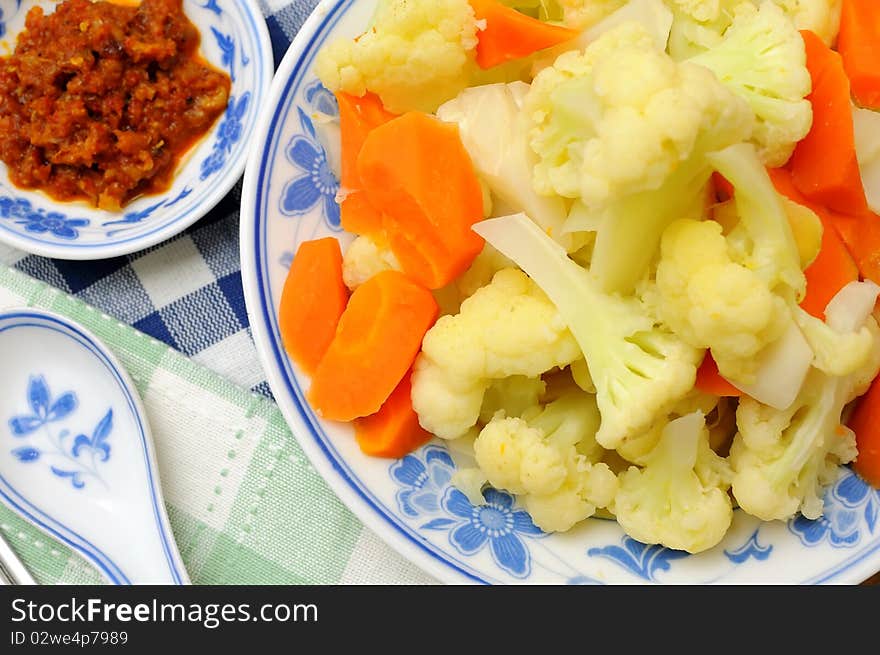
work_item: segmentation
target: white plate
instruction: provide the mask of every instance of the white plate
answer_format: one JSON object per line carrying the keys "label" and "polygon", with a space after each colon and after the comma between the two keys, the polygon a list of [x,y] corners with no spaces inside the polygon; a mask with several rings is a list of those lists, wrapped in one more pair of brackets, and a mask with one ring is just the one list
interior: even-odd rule
{"label": "white plate", "polygon": [[[229,73],[233,80],[229,106],[207,135],[187,153],[176,174],[171,188],[161,194],[143,197],[129,204],[120,213],[98,210],[83,202],[59,203],[41,192],[18,189],[9,181],[6,166],[0,161],[0,239],[13,247],[42,256],[78,260],[100,259],[132,253],[164,241],[185,229],[207,213],[230,191],[242,174],[261,112],[266,105],[274,68],[274,61],[267,26],[256,0],[184,0],[184,11],[201,32],[201,53],[213,65]],[[16,35],[23,30],[27,10],[36,3],[49,12],[55,4],[53,0],[0,0],[0,54],[14,49]]]}
{"label": "white plate", "polygon": [[368,527],[424,570],[446,582],[585,584],[628,583],[859,583],[880,569],[880,495],[845,468],[826,498],[826,519],[763,523],[737,510],[731,530],[719,547],[695,556],[655,546],[647,546],[625,536],[616,522],[593,519],[568,534],[539,535],[506,493],[492,492],[482,507],[472,507],[448,482],[454,466],[442,443],[433,443],[398,462],[362,456],[348,426],[319,420],[303,398],[309,379],[296,369],[284,353],[279,334],[277,308],[291,256],[301,241],[332,235],[344,240],[332,202],[336,187],[308,116],[315,110],[333,107],[332,97],[317,81],[312,68],[316,52],[329,38],[354,36],[364,29],[376,2],[369,0],[344,0],[321,3],[295,40],[280,67],[245,175],[241,219],[242,274],[253,334],[275,397],[305,452],[336,493]]}

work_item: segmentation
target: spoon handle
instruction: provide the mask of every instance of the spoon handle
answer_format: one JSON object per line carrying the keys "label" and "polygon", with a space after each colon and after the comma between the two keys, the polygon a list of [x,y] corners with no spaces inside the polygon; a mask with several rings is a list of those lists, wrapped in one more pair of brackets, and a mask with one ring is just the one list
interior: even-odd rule
{"label": "spoon handle", "polygon": [[17,585],[36,585],[38,584],[18,557],[0,534],[0,578],[4,578],[8,580],[8,584]]}

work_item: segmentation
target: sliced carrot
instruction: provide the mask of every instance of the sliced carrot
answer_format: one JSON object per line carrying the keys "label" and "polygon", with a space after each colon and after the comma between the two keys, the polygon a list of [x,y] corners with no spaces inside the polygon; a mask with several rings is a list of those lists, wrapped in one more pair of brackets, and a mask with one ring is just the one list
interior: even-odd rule
{"label": "sliced carrot", "polygon": [[371,456],[391,458],[400,458],[411,452],[431,439],[432,435],[421,427],[418,416],[412,407],[411,396],[411,374],[407,373],[376,414],[354,420],[356,441],[364,453]]}
{"label": "sliced carrot", "polygon": [[375,128],[368,136],[358,158],[358,174],[371,203],[383,214],[383,224],[389,244],[404,271],[413,279],[430,290],[445,286],[464,272],[484,246],[483,240],[471,230],[472,225],[483,218],[483,194],[471,161],[461,142],[457,127],[422,113],[411,112]]}
{"label": "sliced carrot", "polygon": [[812,80],[812,90],[809,96],[813,110],[813,124],[810,132],[797,146],[790,161],[793,182],[800,192],[809,199],[841,213],[856,215],[867,213],[868,208],[857,160],[850,97],[850,86],[840,55],[828,48],[815,33],[805,30],[801,32],[806,47],[807,64]]}
{"label": "sliced carrot", "polygon": [[837,48],[842,57],[845,69],[851,83],[853,96],[861,106],[880,110],[880,4],[875,0],[843,0]]}
{"label": "sliced carrot", "polygon": [[393,119],[395,115],[387,111],[377,95],[370,93],[357,97],[339,91],[336,95],[340,116],[341,144],[341,184],[347,194],[341,204],[341,224],[345,230],[358,234],[373,234],[381,230],[382,218],[381,213],[372,206],[364,192],[357,171],[357,159],[367,135],[375,128]]}
{"label": "sliced carrot", "polygon": [[854,259],[863,278],[880,284],[880,216],[870,213],[860,216],[849,216],[829,211],[830,218]]}
{"label": "sliced carrot", "polygon": [[880,377],[874,381],[869,391],[858,402],[848,422],[849,427],[855,432],[858,452],[854,465],[855,471],[873,487],[880,489]]}
{"label": "sliced carrot", "polygon": [[708,350],[701,365],[698,369],[695,386],[699,390],[705,393],[721,397],[739,397],[743,395],[741,391],[720,375],[716,362],[711,354]]}
{"label": "sliced carrot", "polygon": [[339,243],[335,238],[328,237],[322,239],[303,242],[298,248],[284,285],[279,308],[279,326],[283,345],[290,356],[308,375],[313,374],[334,337],[338,323],[348,302],[349,292],[343,281],[342,255]]}
{"label": "sliced carrot", "polygon": [[801,307],[813,316],[824,320],[826,306],[840,290],[850,282],[858,280],[860,272],[847,246],[839,234],[835,223],[840,221],[829,210],[808,201],[796,188],[791,178],[791,173],[785,169],[767,169],[777,192],[795,202],[811,209],[818,215],[823,225],[822,241],[819,254],[805,271],[806,281],[806,295],[801,303]]}
{"label": "sliced carrot", "polygon": [[346,421],[375,414],[386,401],[411,367],[421,347],[423,337],[436,319],[438,306],[431,292],[415,283],[402,273],[395,271],[385,271],[372,277],[353,293],[341,318],[334,337],[314,374],[308,396],[311,405],[322,417],[329,420]]}
{"label": "sliced carrot", "polygon": [[716,171],[713,173],[712,180],[713,186],[715,190],[715,194],[717,202],[725,202],[734,197],[735,190],[732,184],[722,175]]}
{"label": "sliced carrot", "polygon": [[[819,285],[826,287],[824,292],[810,301],[810,277],[822,275],[823,262],[816,271],[807,270],[807,296],[813,310],[818,306],[836,284],[841,284],[839,291],[852,274],[852,269],[842,254],[833,254],[840,249],[836,243],[828,244],[827,240],[833,240],[835,234],[840,238],[861,277],[880,284],[880,216],[869,212],[860,216],[850,216],[833,211],[818,203],[812,202],[801,193],[794,184],[791,172],[783,168],[772,168],[767,170],[777,191],[791,200],[813,210],[820,219],[825,230],[822,235],[822,250],[833,249],[825,256],[837,261],[838,267],[832,284],[827,279]],[[805,306],[812,315],[819,316]]]}
{"label": "sliced carrot", "polygon": [[485,21],[485,28],[479,31],[476,58],[477,64],[485,70],[514,59],[526,57],[536,52],[566,42],[581,34],[576,30],[550,24],[528,16],[495,0],[470,0],[476,19]]}

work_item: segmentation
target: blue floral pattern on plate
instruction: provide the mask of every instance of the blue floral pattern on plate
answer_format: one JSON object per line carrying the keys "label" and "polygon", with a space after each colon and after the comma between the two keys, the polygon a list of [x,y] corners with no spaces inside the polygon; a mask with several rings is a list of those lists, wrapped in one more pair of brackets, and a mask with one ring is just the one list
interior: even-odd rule
{"label": "blue floral pattern on plate", "polygon": [[69,240],[76,240],[80,235],[79,228],[89,226],[90,220],[83,218],[70,218],[58,211],[47,211],[42,208],[34,208],[30,200],[23,198],[13,198],[3,195],[0,199],[0,218],[12,220],[15,224],[22,225],[27,232],[38,234],[49,233],[60,239]]}
{"label": "blue floral pattern on plate", "polygon": [[773,545],[765,546],[760,544],[758,538],[760,529],[756,529],[744,544],[736,548],[724,550],[724,554],[729,560],[735,564],[741,564],[745,562],[751,557],[759,561],[764,561],[769,558],[773,550]]}
{"label": "blue floral pattern on plate", "polygon": [[545,536],[524,510],[516,508],[514,497],[508,493],[490,488],[483,491],[485,504],[474,506],[462,492],[450,485],[455,468],[454,462],[446,450],[436,446],[428,446],[418,453],[408,455],[391,466],[389,471],[392,478],[401,488],[395,496],[403,514],[412,517],[442,514],[420,525],[421,529],[433,531],[448,531],[450,544],[464,556],[473,556],[488,547],[495,562],[501,569],[518,578],[527,578],[531,571],[531,554],[524,538],[539,538]]}
{"label": "blue floral pattern on plate", "polygon": [[873,535],[880,515],[880,491],[873,488],[847,468],[835,485],[826,492],[824,500],[824,516],[815,520],[808,520],[800,515],[788,522],[788,529],[799,538],[803,545],[810,547],[826,542],[835,548],[849,548],[858,544],[863,537]]}
{"label": "blue floral pattern on plate", "polygon": [[674,550],[657,545],[648,545],[635,540],[625,535],[622,539],[622,546],[616,545],[590,548],[587,552],[589,557],[599,557],[608,558],[644,580],[653,582],[657,582],[656,574],[662,571],[669,571],[671,567],[671,562],[678,559],[689,557],[689,553],[682,551]]}
{"label": "blue floral pattern on plate", "polygon": [[[336,199],[339,188],[339,184],[329,164],[326,152],[320,142],[313,121],[301,107],[297,107],[298,116],[303,133],[292,136],[285,149],[287,161],[302,172],[286,183],[280,199],[280,211],[286,216],[301,216],[319,208],[327,225],[334,231],[340,230],[340,209]],[[332,94],[317,82],[306,90],[306,98],[312,112],[320,113],[332,118],[338,116],[338,108]]]}
{"label": "blue floral pattern on plate", "polygon": [[[98,469],[98,464],[110,460],[111,446],[108,441],[113,428],[113,412],[110,408],[89,435],[79,434],[72,441],[68,438],[71,433],[69,429],[53,430],[53,424],[62,424],[73,415],[80,404],[76,394],[68,391],[53,399],[48,384],[43,376],[35,375],[30,378],[27,390],[27,397],[30,413],[13,416],[6,421],[14,439],[29,439],[29,443],[15,448],[10,452],[19,462],[28,464],[44,460],[48,461],[50,471],[57,477],[68,480],[75,489],[85,488],[87,478],[92,478],[107,486]],[[38,433],[42,438],[39,443],[33,443]]]}

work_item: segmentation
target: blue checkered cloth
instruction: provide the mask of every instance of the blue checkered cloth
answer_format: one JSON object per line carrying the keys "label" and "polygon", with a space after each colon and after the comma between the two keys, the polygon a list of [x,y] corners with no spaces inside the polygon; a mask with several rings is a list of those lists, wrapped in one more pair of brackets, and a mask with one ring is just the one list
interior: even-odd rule
{"label": "blue checkered cloth", "polygon": [[[14,265],[19,270],[74,295],[108,314],[165,343],[236,383],[267,396],[271,395],[253,343],[243,295],[239,249],[239,213],[241,182],[205,217],[180,235],[158,246],[124,257],[96,261],[80,262],[57,260],[30,255],[0,246],[0,262]],[[259,0],[268,25],[277,66],[317,0]]]}

